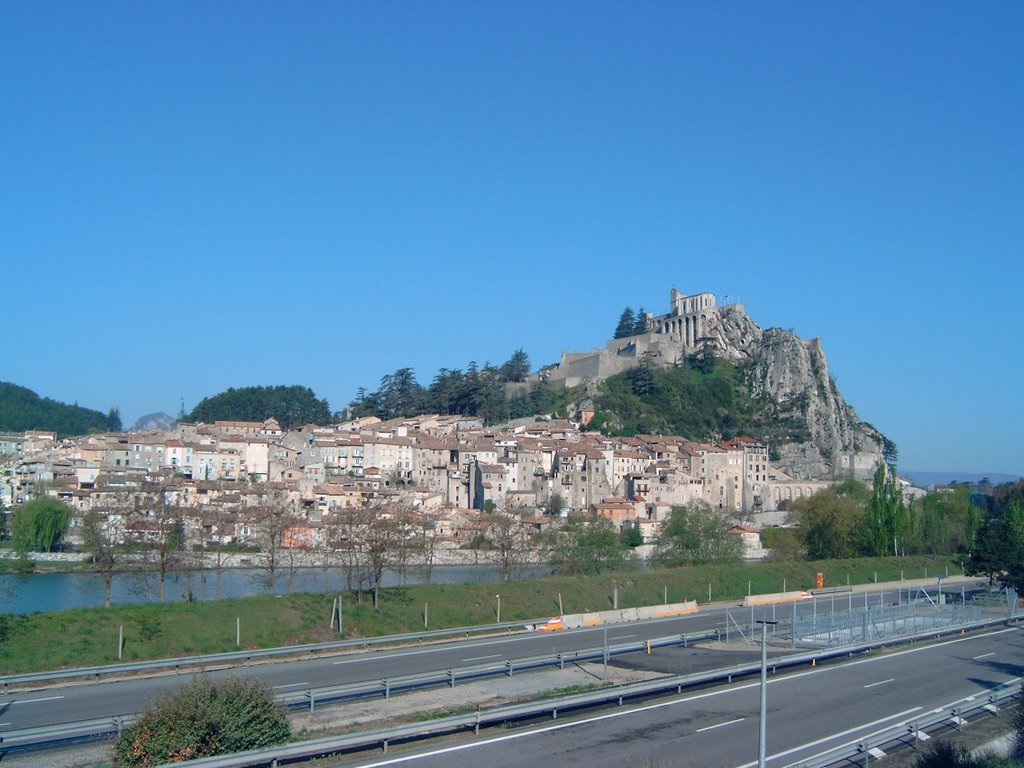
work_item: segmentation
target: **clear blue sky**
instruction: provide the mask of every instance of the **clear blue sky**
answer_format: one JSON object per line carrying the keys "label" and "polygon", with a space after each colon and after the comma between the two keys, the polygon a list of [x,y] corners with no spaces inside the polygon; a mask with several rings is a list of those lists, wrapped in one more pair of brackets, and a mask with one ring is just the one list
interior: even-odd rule
{"label": "clear blue sky", "polygon": [[8,2],[0,5],[0,270],[6,319],[0,379],[103,411],[117,405],[127,425],[148,411],[187,409],[230,386],[303,383],[340,410],[362,385],[374,390],[384,374],[409,365],[426,385],[439,368],[502,361],[522,346],[536,366],[558,360],[561,351],[602,345],[626,305],[665,312],[670,288],[738,297],[758,323],[821,338],[841,391],[859,413],[898,442],[902,469],[1022,473],[1022,288],[1024,193],[1024,4],[1016,2],[702,3],[544,2],[396,2]]}

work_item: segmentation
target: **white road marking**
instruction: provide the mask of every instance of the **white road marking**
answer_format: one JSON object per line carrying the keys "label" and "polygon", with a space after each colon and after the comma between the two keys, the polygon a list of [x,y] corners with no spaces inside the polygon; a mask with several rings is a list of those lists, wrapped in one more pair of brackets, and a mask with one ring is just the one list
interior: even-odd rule
{"label": "white road marking", "polygon": [[[759,687],[759,681],[722,690],[680,698],[623,711],[618,711],[575,721],[556,724],[459,745],[364,764],[361,768],[379,768],[404,763],[423,758],[452,753],[517,739],[607,720],[743,690]],[[842,736],[920,711],[922,707],[917,707],[817,740],[777,755],[772,755],[771,759],[784,756],[801,749],[809,748]],[[825,667],[769,681],[769,684],[780,683],[808,675],[879,661],[883,656],[844,664],[840,667]],[[909,653],[914,653],[979,638],[975,637],[965,637],[943,643],[889,654],[885,659]],[[987,634],[996,635],[1019,629],[1014,627]],[[756,761],[736,768],[754,768]],[[1019,678],[1014,678],[1010,683],[1014,682]]]}
{"label": "white road marking", "polygon": [[880,681],[870,684],[865,685],[863,686],[865,689],[893,682],[895,681],[895,678],[891,678],[886,680]]}
{"label": "white road marking", "polygon": [[949,645],[981,639],[1014,631],[1018,628],[1003,629],[982,635],[960,637],[956,639],[896,652],[890,653],[883,657],[872,657],[854,661],[849,661],[837,666],[818,667],[804,672],[790,674],[775,681],[769,681],[769,685],[773,682],[783,682],[796,679],[805,676],[833,670],[840,670],[856,666],[894,658],[904,655],[924,652]]}
{"label": "white road marking", "polygon": [[360,768],[379,768],[428,757],[447,754],[473,748],[560,730],[573,727],[612,719],[683,703],[726,694],[735,691],[758,687],[761,683],[755,682],[720,691],[714,691],[689,697],[684,697],[624,711],[618,711],[580,720],[541,727],[533,730],[508,734],[466,744],[462,744],[438,749],[416,754],[387,759],[372,763],[363,764]]}
{"label": "white road marking", "polygon": [[[896,719],[913,713],[921,710],[921,707],[916,707],[911,709],[843,731],[803,745],[766,757],[766,761],[786,756],[807,748],[813,747],[840,737]],[[736,768],[753,768],[759,764],[755,761]]]}
{"label": "white road marking", "polygon": [[286,684],[274,686],[272,687],[276,690],[285,688],[294,687],[308,686],[310,682],[306,681],[308,682],[303,682],[290,684]]}
{"label": "white road marking", "polygon": [[484,656],[465,658],[461,660],[467,662],[495,658],[499,658],[502,656],[499,654],[493,654]]}
{"label": "white road marking", "polygon": [[65,697],[61,695],[28,700],[21,700],[8,702],[9,705],[32,703],[49,701],[62,699]]}
{"label": "white road marking", "polygon": [[987,653],[972,657],[974,661],[975,660],[986,658],[995,655],[995,652],[989,652],[991,653]]}
{"label": "white road marking", "polygon": [[418,650],[389,654],[382,653],[345,660],[332,662],[333,665],[341,665],[355,663],[362,663],[372,660],[405,657],[431,653],[446,652],[457,652],[462,649],[477,647],[483,647],[495,645],[496,641],[478,643]]}
{"label": "white road marking", "polygon": [[609,639],[615,640],[631,638],[638,636],[635,634],[629,634],[627,635],[617,635]]}
{"label": "white road marking", "polygon": [[744,718],[740,718],[714,725],[699,729],[694,732],[701,733],[744,721]]}

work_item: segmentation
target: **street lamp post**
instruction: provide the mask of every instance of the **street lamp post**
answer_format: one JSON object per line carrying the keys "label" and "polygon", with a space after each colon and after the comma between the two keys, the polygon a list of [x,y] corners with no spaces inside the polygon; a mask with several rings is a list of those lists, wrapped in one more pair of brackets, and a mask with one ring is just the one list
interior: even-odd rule
{"label": "street lamp post", "polygon": [[767,626],[776,624],[778,622],[765,620],[757,620],[762,626],[760,695],[759,739],[758,768],[765,768],[766,756],[766,747],[767,685]]}

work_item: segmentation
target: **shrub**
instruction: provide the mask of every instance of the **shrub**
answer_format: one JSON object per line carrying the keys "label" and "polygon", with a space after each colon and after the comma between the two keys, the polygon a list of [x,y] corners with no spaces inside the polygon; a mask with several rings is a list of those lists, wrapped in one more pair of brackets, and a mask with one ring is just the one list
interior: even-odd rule
{"label": "shrub", "polygon": [[271,689],[259,681],[243,678],[232,678],[215,684],[204,677],[176,691],[163,695],[135,724],[125,729],[114,745],[113,768],[131,768],[169,763],[269,746],[286,741],[290,736],[290,728],[283,710],[274,703]]}

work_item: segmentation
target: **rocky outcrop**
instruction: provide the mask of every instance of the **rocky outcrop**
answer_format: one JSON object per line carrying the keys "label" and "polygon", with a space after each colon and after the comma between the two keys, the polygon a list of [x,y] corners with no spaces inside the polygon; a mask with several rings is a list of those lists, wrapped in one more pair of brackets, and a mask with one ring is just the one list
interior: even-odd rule
{"label": "rocky outcrop", "polygon": [[131,429],[134,431],[153,430],[168,430],[173,428],[176,422],[174,418],[163,412],[155,412],[141,417],[135,422]]}
{"label": "rocky outcrop", "polygon": [[869,478],[882,458],[883,435],[873,427],[859,420],[853,408],[843,398],[830,374],[820,339],[806,340],[798,338],[793,332],[777,328],[761,329],[739,305],[721,307],[711,316],[706,334],[708,351],[732,362],[742,369],[752,396],[776,425],[776,433],[768,437],[776,455],[776,465],[798,478],[822,479],[852,475],[859,478]]}

